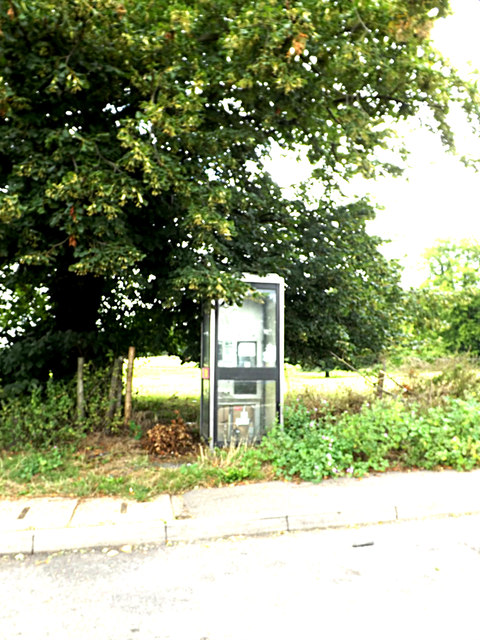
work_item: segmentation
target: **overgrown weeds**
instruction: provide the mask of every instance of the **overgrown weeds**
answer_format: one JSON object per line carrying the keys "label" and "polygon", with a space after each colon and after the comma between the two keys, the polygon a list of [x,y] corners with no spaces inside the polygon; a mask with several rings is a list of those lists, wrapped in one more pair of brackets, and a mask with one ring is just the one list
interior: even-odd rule
{"label": "overgrown weeds", "polygon": [[364,404],[373,400],[373,391],[357,391],[347,387],[339,390],[332,394],[325,393],[312,386],[307,386],[300,392],[287,394],[285,401],[285,407],[291,407],[300,403],[305,407],[313,419],[328,415],[340,415],[346,412],[351,413],[358,413]]}
{"label": "overgrown weeds", "polygon": [[407,377],[405,387],[410,398],[426,407],[433,406],[441,406],[451,398],[475,398],[480,399],[480,370],[478,358],[472,356],[468,354],[459,354],[454,356],[440,358],[431,363],[426,363],[419,360],[415,360],[405,363],[403,370]]}
{"label": "overgrown weeds", "polygon": [[146,500],[163,493],[181,493],[197,487],[213,487],[238,482],[257,481],[274,477],[269,465],[262,465],[258,449],[245,445],[232,446],[228,448],[211,450],[204,447],[196,454],[185,455],[181,457],[159,458],[148,455],[138,441],[122,436],[108,436],[100,434],[87,435],[79,447],[67,446],[17,452],[3,452],[0,456],[0,492],[5,496],[35,495],[74,496],[80,497],[115,496],[140,500]]}
{"label": "overgrown weeds", "polygon": [[166,424],[172,420],[178,412],[187,423],[194,423],[198,421],[199,409],[199,398],[182,396],[176,394],[171,396],[137,396],[134,400],[134,418],[137,423],[142,424],[144,431],[158,423]]}
{"label": "overgrown weeds", "polygon": [[347,475],[361,476],[368,472],[410,468],[433,469],[446,466],[458,470],[469,470],[480,464],[480,400],[451,398],[439,406],[426,407],[412,401],[407,403],[399,399],[389,399],[367,404],[356,414],[326,415],[319,419],[312,419],[310,412],[302,404],[292,407],[286,412],[284,429],[277,425],[261,444],[262,459],[272,464],[278,476],[289,478],[297,477],[310,481],[319,481],[325,478]]}
{"label": "overgrown weeds", "polygon": [[36,448],[61,444],[75,439],[85,432],[84,426],[75,425],[75,404],[74,397],[67,385],[49,380],[45,388],[35,387],[26,395],[5,398],[0,401],[0,448],[12,450],[20,450],[28,446]]}
{"label": "overgrown weeds", "polygon": [[[276,477],[315,481],[345,475],[359,476],[374,471],[413,468],[433,469],[445,467],[466,471],[480,465],[480,398],[477,362],[461,357],[436,362],[434,371],[414,362],[398,376],[397,397],[376,398],[373,392],[359,392],[348,389],[332,394],[323,394],[311,387],[286,399],[284,427],[275,426],[258,447],[242,444],[224,449],[195,448],[178,451],[179,434],[192,429],[183,415],[175,417],[175,402],[171,398],[162,410],[162,400],[146,402],[138,408],[128,428],[106,435],[103,422],[91,413],[96,406],[100,416],[103,404],[95,405],[95,394],[90,400],[90,411],[82,424],[76,421],[72,388],[51,380],[43,391],[33,390],[30,397],[3,399],[0,411],[0,489],[3,495],[63,495],[86,496],[114,495],[145,500],[161,493],[180,493],[196,487],[208,487],[234,483],[266,480]],[[166,428],[156,430],[149,452],[142,449],[145,434],[163,410]],[[186,402],[193,410],[189,417],[196,415],[197,403]]]}
{"label": "overgrown weeds", "polygon": [[228,484],[248,480],[252,481],[264,478],[266,471],[262,469],[262,464],[261,457],[257,449],[245,443],[231,444],[227,447],[220,449],[216,447],[213,451],[209,448],[202,446],[200,450],[199,458],[197,463],[200,468],[216,478],[221,483]]}
{"label": "overgrown weeds", "polygon": [[[44,386],[36,386],[18,395],[0,396],[0,449],[19,451],[29,447],[38,448],[65,445],[75,443],[87,434],[97,432],[103,432],[118,435],[125,432],[122,419],[118,414],[112,419],[108,417],[109,402],[108,393],[110,371],[85,367],[84,381],[85,415],[81,420],[77,417],[76,380],[68,382],[55,380],[51,377]],[[134,411],[131,422],[126,431],[138,439],[143,438],[146,432],[159,423],[168,424],[179,412],[187,424],[197,423],[199,404],[198,398],[182,398],[172,396],[167,398],[137,398],[134,403]]]}

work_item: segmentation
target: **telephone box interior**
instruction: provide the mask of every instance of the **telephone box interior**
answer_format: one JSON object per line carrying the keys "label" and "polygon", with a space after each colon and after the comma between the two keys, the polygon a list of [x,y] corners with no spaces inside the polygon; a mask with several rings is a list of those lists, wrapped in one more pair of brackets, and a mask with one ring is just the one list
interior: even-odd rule
{"label": "telephone box interior", "polygon": [[217,300],[204,308],[202,339],[202,361],[201,436],[212,445],[221,446],[234,442],[257,442],[276,421],[281,418],[281,402],[283,390],[283,321],[284,289],[283,280],[277,276],[258,278],[252,276],[245,278],[251,291],[244,299],[242,305],[227,305]]}

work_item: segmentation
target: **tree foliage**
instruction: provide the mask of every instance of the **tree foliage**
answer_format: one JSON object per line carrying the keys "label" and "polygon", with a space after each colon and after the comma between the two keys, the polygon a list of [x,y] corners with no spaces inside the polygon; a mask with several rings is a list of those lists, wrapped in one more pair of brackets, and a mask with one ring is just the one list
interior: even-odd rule
{"label": "tree foliage", "polygon": [[[3,338],[7,340],[0,377],[16,378],[20,362],[29,378],[70,371],[75,354],[100,355],[133,340],[141,350],[181,352],[191,343],[201,299],[216,297],[237,301],[244,291],[238,277],[243,271],[278,272],[286,276],[290,300],[305,306],[291,317],[293,356],[299,359],[320,360],[334,344],[380,343],[388,332],[376,313],[390,299],[394,278],[363,227],[367,205],[335,206],[338,180],[360,172],[369,177],[398,169],[381,161],[375,150],[392,146],[390,123],[425,108],[432,114],[430,125],[450,148],[453,141],[447,118],[451,99],[461,103],[475,127],[479,109],[474,89],[463,83],[431,47],[428,37],[434,19],[448,13],[448,0],[301,0],[174,0],[170,3],[142,0],[0,0],[0,249],[1,283],[4,293]],[[274,141],[284,149],[304,144],[324,192],[321,203],[287,202],[260,163]]]}
{"label": "tree foliage", "polygon": [[458,291],[464,291],[471,288],[478,288],[480,284],[480,243],[470,240],[464,240],[459,242],[447,241],[441,241],[425,252],[424,257],[428,265],[429,275],[423,287],[453,292]]}
{"label": "tree foliage", "polygon": [[443,319],[442,339],[448,351],[468,352],[480,354],[480,245],[471,239],[458,242],[445,241],[439,243],[425,254],[430,270],[430,275],[425,284],[433,296],[441,297],[443,302],[439,317]]}
{"label": "tree foliage", "polygon": [[443,336],[445,343],[450,351],[461,352],[468,352],[473,354],[480,355],[480,291],[478,288],[462,292],[453,296],[451,302],[451,306],[449,310],[448,325],[444,331]]}
{"label": "tree foliage", "polygon": [[408,345],[419,354],[430,358],[458,352],[469,352],[480,355],[480,245],[471,239],[457,242],[449,241],[441,241],[425,252],[429,275],[420,288],[409,292],[407,305],[410,322],[407,333],[409,337]]}
{"label": "tree foliage", "polygon": [[398,312],[402,297],[398,284],[400,270],[393,262],[389,263],[378,251],[379,238],[368,235],[365,228],[367,220],[373,213],[366,203],[358,202],[352,205],[335,208],[326,206],[301,219],[298,224],[298,235],[303,239],[293,260],[286,295],[286,355],[293,362],[300,362],[309,367],[339,368],[339,356],[365,365],[381,352],[399,332]]}

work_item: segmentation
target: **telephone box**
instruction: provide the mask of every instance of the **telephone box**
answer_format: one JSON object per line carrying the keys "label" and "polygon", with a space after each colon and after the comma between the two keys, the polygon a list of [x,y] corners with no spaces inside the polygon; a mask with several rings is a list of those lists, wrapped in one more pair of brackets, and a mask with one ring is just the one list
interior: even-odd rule
{"label": "telephone box", "polygon": [[204,308],[202,335],[201,363],[202,379],[200,428],[203,439],[213,446],[221,446],[239,442],[258,442],[276,420],[282,420],[283,377],[284,291],[284,280],[276,274],[264,277],[245,276],[244,280],[250,285],[251,293],[246,295],[241,305],[227,305],[217,300]]}

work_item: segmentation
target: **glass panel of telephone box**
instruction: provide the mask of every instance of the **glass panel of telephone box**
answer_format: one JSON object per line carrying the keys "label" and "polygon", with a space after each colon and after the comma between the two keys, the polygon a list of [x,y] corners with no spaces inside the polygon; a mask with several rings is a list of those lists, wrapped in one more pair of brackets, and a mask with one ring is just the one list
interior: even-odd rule
{"label": "glass panel of telephone box", "polygon": [[241,306],[220,306],[218,316],[218,344],[217,361],[218,367],[239,368],[276,367],[277,361],[277,289],[271,289],[260,289],[253,295],[245,299]]}
{"label": "glass panel of telephone box", "polygon": [[281,418],[281,402],[283,387],[283,279],[275,274],[263,277],[245,275],[245,281],[251,286],[251,291],[239,305],[228,305],[221,301],[214,301],[205,305],[203,317],[201,365],[202,374],[202,386],[200,420],[200,429],[203,440],[214,446],[242,441],[257,442],[276,421]]}
{"label": "glass panel of telephone box", "polygon": [[254,442],[260,440],[268,428],[275,423],[277,413],[276,380],[255,380],[251,381],[227,380],[218,380],[217,438],[221,443],[241,442]]}
{"label": "glass panel of telephone box", "polygon": [[[217,440],[221,442],[244,441],[258,441],[270,426],[275,422],[277,410],[277,305],[277,289],[264,287],[256,290],[255,294],[246,298],[241,306],[220,306],[218,312],[218,328],[217,363],[219,372],[224,368],[229,370],[236,369],[236,375],[230,379],[222,379],[220,373],[217,385]],[[260,379],[255,377],[254,369],[261,369],[265,372]]]}

